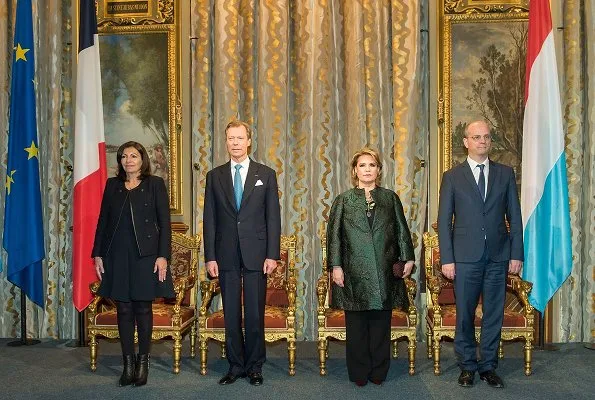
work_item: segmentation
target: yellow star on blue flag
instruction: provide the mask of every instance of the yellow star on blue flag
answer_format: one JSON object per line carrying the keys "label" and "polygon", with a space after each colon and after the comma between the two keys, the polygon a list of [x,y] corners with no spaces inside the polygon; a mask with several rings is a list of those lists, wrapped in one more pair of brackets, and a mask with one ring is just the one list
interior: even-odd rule
{"label": "yellow star on blue flag", "polygon": [[3,246],[7,253],[7,279],[21,289],[33,302],[43,307],[44,303],[42,268],[42,261],[45,257],[42,214],[37,136],[35,93],[35,87],[31,83],[34,79],[34,47],[31,0],[18,0],[17,4],[14,43],[14,55],[12,68],[8,144],[5,208]]}

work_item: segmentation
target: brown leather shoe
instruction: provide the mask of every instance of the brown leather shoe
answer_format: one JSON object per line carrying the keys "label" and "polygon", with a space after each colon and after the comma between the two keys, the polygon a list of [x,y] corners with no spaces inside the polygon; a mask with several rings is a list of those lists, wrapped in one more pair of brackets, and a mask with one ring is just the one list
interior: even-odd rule
{"label": "brown leather shoe", "polygon": [[460,375],[458,379],[458,384],[463,387],[472,387],[474,383],[474,377],[475,373],[474,371],[462,370]]}
{"label": "brown leather shoe", "polygon": [[480,378],[481,380],[486,382],[489,386],[496,388],[502,388],[504,387],[503,380],[496,374],[494,370],[490,370],[482,373],[480,373]]}

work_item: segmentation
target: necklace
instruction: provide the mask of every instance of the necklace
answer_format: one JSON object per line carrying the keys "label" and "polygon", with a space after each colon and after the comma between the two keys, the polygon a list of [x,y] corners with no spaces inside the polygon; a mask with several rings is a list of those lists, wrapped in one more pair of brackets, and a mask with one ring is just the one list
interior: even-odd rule
{"label": "necklace", "polygon": [[375,202],[370,192],[365,192],[366,208],[366,214],[368,218],[370,218],[372,214],[372,210],[373,210],[375,206]]}

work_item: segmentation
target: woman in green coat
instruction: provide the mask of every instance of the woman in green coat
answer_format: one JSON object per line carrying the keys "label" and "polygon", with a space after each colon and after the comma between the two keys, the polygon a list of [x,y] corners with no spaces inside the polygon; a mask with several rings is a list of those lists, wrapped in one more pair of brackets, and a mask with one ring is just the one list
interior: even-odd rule
{"label": "woman in green coat", "polygon": [[[364,386],[369,380],[375,384],[381,384],[386,378],[390,364],[390,325],[392,309],[396,307],[407,309],[408,304],[403,277],[410,275],[414,262],[414,252],[410,233],[399,197],[393,191],[379,186],[382,165],[379,155],[375,150],[364,148],[353,155],[351,166],[353,188],[339,195],[333,202],[327,229],[327,266],[332,270],[331,307],[344,310],[346,326],[346,357],[349,379],[359,386]],[[396,278],[392,267],[404,263],[402,277]]]}

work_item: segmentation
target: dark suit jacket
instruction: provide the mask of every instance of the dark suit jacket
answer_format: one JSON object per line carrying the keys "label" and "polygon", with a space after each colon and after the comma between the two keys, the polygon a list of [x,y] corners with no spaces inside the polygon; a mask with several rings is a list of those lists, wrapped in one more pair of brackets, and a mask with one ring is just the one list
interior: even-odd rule
{"label": "dark suit jacket", "polygon": [[[169,260],[171,255],[171,224],[168,195],[164,180],[157,176],[148,176],[129,194],[133,217],[133,224],[140,256],[155,255]],[[122,210],[127,194],[125,183],[116,177],[112,177],[107,180],[103,196],[95,237],[94,245],[91,256],[105,257],[109,252],[113,236],[120,221]]]}
{"label": "dark suit jacket", "polygon": [[364,190],[356,188],[351,189],[339,195],[332,204],[327,231],[327,267],[341,266],[344,272],[344,288],[332,284],[331,307],[353,311],[378,310],[389,310],[396,306],[407,309],[408,303],[403,279],[398,279],[393,276],[392,266],[395,262],[414,260],[414,250],[410,233],[399,197],[391,190],[376,186],[371,193],[375,203],[375,213],[373,223],[371,228],[366,215],[366,203]]}
{"label": "dark suit jacket", "polygon": [[229,270],[241,267],[238,251],[238,242],[244,267],[249,270],[262,270],[265,258],[276,260],[280,259],[280,210],[276,172],[268,167],[250,160],[239,213],[236,209],[232,180],[230,161],[207,172],[204,207],[203,229],[205,261],[217,261],[220,270]]}
{"label": "dark suit jacket", "polygon": [[[524,261],[523,252],[522,226],[521,213],[514,172],[510,167],[491,161],[489,165],[488,187],[485,202],[483,201],[469,164],[466,160],[443,174],[440,191],[438,221],[438,229],[441,265],[458,262],[471,263],[479,261],[483,255],[486,239],[490,258],[495,263],[512,259]],[[506,220],[510,223],[510,232],[507,231]]]}

